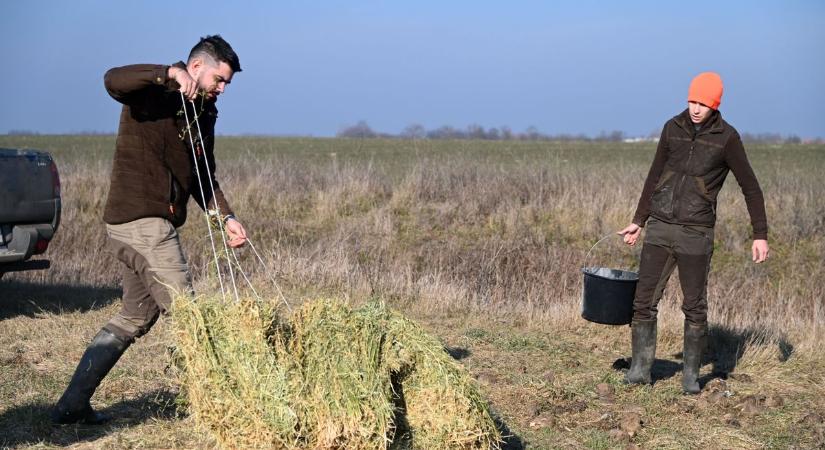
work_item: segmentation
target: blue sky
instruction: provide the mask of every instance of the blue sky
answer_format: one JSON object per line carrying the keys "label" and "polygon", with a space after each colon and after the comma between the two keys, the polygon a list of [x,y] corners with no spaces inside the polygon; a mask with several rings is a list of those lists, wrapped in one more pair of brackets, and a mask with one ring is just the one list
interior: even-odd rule
{"label": "blue sky", "polygon": [[0,107],[0,133],[21,129],[49,133],[116,130],[119,107],[103,90],[102,77],[107,68],[134,63],[170,63],[183,59],[201,35],[221,33],[238,52],[243,68],[219,102],[218,133],[303,134],[330,136],[343,127],[364,119],[376,130],[396,133],[415,122],[429,129],[446,124],[462,128],[473,123],[488,127],[507,125],[518,132],[532,125],[546,133],[597,133],[619,129],[630,135],[647,135],[684,108],[690,78],[708,69],[721,73],[726,87],[721,109],[724,117],[742,132],[773,132],[825,138],[825,1],[702,1],[682,2],[510,1],[343,1],[339,2],[167,1],[3,1],[0,5],[0,34],[5,90]]}

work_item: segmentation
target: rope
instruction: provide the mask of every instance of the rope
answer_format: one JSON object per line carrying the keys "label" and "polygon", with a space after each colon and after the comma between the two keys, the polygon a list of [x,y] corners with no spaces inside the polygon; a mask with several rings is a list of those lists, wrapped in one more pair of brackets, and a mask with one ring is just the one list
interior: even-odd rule
{"label": "rope", "polygon": [[[220,207],[218,204],[215,194],[211,171],[204,147],[204,142],[197,114],[194,119],[199,135],[200,142],[203,152],[202,152],[212,199],[218,212],[218,223],[224,248],[227,255],[230,253],[226,240],[226,235],[224,229],[224,223],[220,211]],[[232,265],[230,260],[229,268],[230,276],[236,301],[239,301],[239,297]],[[203,188],[199,177],[199,183],[201,186],[202,199],[204,197]],[[196,107],[194,101],[190,100],[194,112]],[[204,199],[204,208],[208,207]],[[195,162],[197,168],[197,159]]]}
{"label": "rope", "polygon": [[258,294],[253,285],[243,270],[239,261],[233,249],[231,253],[234,259],[238,269],[238,272],[242,275],[244,279],[247,283],[255,296],[258,300],[262,300],[261,296]]}
{"label": "rope", "polygon": [[[188,113],[183,92],[180,93],[182,101],[185,119],[187,124],[186,128],[189,135],[189,139],[193,157],[194,165],[204,207],[206,210],[206,205],[205,194],[199,171],[197,154],[193,140]],[[205,214],[210,241],[215,263],[223,301],[227,300],[221,276],[217,251],[215,245],[208,214]],[[197,112],[194,108],[194,102],[193,104],[193,114],[195,114],[195,119],[197,122]]]}
{"label": "rope", "polygon": [[[226,255],[232,255],[239,272],[249,286],[255,296],[260,300],[261,298],[241,266],[240,262],[234,252],[230,250],[226,242],[226,235],[224,229],[224,225],[214,193],[214,186],[210,167],[204,151],[204,159],[207,177],[213,200],[218,211],[218,224]],[[204,188],[200,174],[197,155],[193,140],[189,118],[183,93],[181,93],[181,97],[192,151],[195,164],[195,168],[204,208],[207,209],[207,205]],[[264,270],[273,284],[280,298],[290,313],[292,309],[271,271],[248,236],[247,241]],[[212,250],[214,257],[223,299],[225,300],[226,296],[220,272],[219,263],[208,212],[206,216]],[[193,108],[194,120],[202,147],[204,142],[199,122],[195,102],[190,100]],[[229,261],[229,270],[236,301],[240,301],[235,278],[232,261]]]}
{"label": "rope", "polygon": [[290,305],[283,294],[281,289],[277,281],[274,277],[266,264],[251,241],[251,239],[247,238],[247,241],[255,254],[258,260],[263,267],[265,272],[269,277],[277,291],[281,299],[291,314],[292,310]]}

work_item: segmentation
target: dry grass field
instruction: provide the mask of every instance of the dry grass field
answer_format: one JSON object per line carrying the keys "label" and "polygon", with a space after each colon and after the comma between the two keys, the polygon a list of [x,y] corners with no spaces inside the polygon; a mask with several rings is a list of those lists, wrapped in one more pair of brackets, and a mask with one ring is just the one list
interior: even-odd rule
{"label": "dry grass field", "polygon": [[[512,449],[705,448],[744,449],[825,447],[825,358],[821,350],[825,328],[825,183],[825,146],[749,146],[748,153],[766,195],[772,258],[759,266],[750,262],[749,216],[732,174],[721,194],[709,294],[711,329],[710,349],[702,369],[703,393],[693,398],[680,395],[682,315],[677,277],[671,280],[661,306],[659,344],[652,387],[624,387],[621,370],[630,354],[630,328],[595,325],[580,319],[581,271],[586,251],[600,238],[625,226],[630,220],[655,146],[650,143],[368,140],[228,137],[218,138],[218,177],[229,199],[272,271],[267,274],[247,248],[238,253],[242,265],[264,297],[277,298],[269,275],[273,275],[293,303],[320,296],[341,298],[356,304],[378,297],[432,331],[479,382]],[[114,143],[113,136],[0,136],[0,146],[51,150],[61,171],[64,206],[61,226],[46,256],[53,261],[48,271],[6,274],[0,281],[0,445],[4,448],[210,448],[216,445],[187,415],[170,372],[171,333],[163,321],[130,349],[97,391],[92,404],[117,417],[104,427],[49,425],[47,409],[59,397],[88,341],[119,306],[118,264],[103,251],[104,231],[101,219]],[[180,233],[199,290],[207,290],[208,240],[204,221],[192,205],[190,218]],[[639,250],[621,246],[617,237],[596,248],[588,265],[634,268]]]}

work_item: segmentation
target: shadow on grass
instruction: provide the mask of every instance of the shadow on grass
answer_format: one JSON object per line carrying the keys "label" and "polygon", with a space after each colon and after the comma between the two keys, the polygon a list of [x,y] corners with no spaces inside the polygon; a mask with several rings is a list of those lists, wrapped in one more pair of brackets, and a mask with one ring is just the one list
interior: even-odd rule
{"label": "shadow on grass", "polygon": [[62,284],[44,284],[16,281],[0,281],[0,289],[2,293],[2,301],[0,301],[0,320],[21,316],[33,317],[37,314],[46,313],[58,314],[62,312],[82,312],[103,307],[122,297],[122,292],[121,288]]}
{"label": "shadow on grass", "polygon": [[512,432],[501,418],[494,414],[493,417],[497,427],[501,433],[503,441],[501,449],[504,450],[523,450],[526,448],[525,444],[518,435]]}
{"label": "shadow on grass", "polygon": [[49,416],[52,404],[37,403],[19,406],[8,409],[0,415],[0,429],[4,431],[0,437],[0,448],[4,448],[40,444],[66,446],[81,442],[94,441],[120,429],[131,427],[153,419],[168,420],[181,417],[175,403],[175,395],[169,391],[160,390],[145,394],[139,398],[118,402],[100,411],[112,417],[111,421],[103,425],[52,425]]}
{"label": "shadow on grass", "polygon": [[465,348],[457,347],[445,347],[445,351],[455,360],[461,360],[466,358],[471,355],[471,351]]}
{"label": "shadow on grass", "polygon": [[700,383],[706,382],[714,378],[727,378],[729,374],[733,373],[739,361],[748,347],[761,346],[769,347],[776,346],[779,354],[779,360],[784,363],[791,357],[794,351],[793,345],[783,336],[766,329],[754,329],[736,330],[717,325],[710,325],[708,333],[708,348],[703,358],[703,364],[712,364],[711,373],[701,378]]}
{"label": "shadow on grass", "polygon": [[[769,346],[776,345],[779,352],[779,359],[783,362],[788,360],[794,351],[794,346],[782,336],[765,329],[754,329],[736,330],[718,325],[710,325],[708,331],[708,346],[702,357],[702,366],[711,365],[711,372],[700,377],[699,381],[702,386],[709,381],[715,378],[721,378],[726,379],[736,368],[747,347],[752,346]],[[681,372],[683,368],[683,363],[662,359],[656,359],[651,370],[651,376],[654,382],[670,378]],[[612,363],[613,370],[626,370],[630,368],[632,358],[619,358]],[[679,359],[684,358],[681,352],[673,356]]]}
{"label": "shadow on grass", "polygon": [[651,369],[651,377],[655,385],[657,381],[665,380],[673,377],[682,370],[682,364],[673,361],[661,359],[656,359]]}
{"label": "shadow on grass", "polygon": [[[669,379],[674,376],[682,370],[682,364],[670,360],[662,359],[655,359],[651,369],[651,378],[654,384],[658,381]],[[621,371],[629,370],[633,358],[619,358],[613,362],[612,367],[614,370]]]}

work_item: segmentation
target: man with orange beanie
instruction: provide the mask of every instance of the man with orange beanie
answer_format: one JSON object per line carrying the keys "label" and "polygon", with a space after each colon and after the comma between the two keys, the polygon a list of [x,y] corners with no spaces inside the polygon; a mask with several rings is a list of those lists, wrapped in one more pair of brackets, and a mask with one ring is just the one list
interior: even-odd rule
{"label": "man with orange beanie", "polygon": [[685,315],[682,388],[685,393],[695,394],[700,391],[698,376],[707,335],[707,306],[706,289],[713,248],[717,196],[729,171],[733,172],[744,195],[753,230],[752,260],[759,264],[768,258],[767,222],[762,191],[747,158],[738,132],[722,118],[719,111],[723,90],[722,80],[717,73],[705,72],[696,76],[690,84],[687,109],[667,122],[663,129],[659,143],[631,224],[618,232],[630,246],[636,244],[643,226],[647,228],[641,255],[640,272],[633,306],[632,333],[632,363],[624,381],[633,384],[651,384],[650,372],[655,356],[656,342],[657,306],[664,288],[674,268],[678,267],[683,297],[682,310]]}

